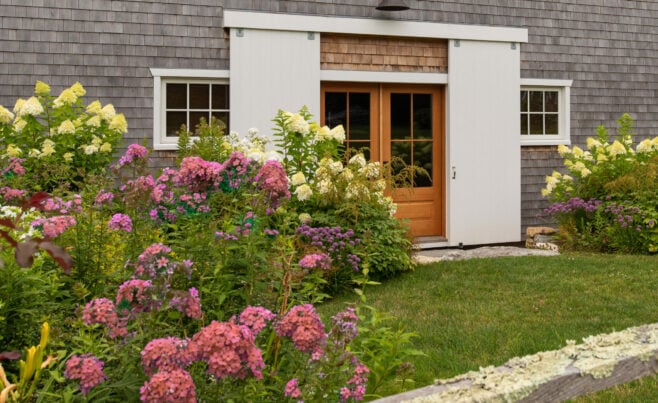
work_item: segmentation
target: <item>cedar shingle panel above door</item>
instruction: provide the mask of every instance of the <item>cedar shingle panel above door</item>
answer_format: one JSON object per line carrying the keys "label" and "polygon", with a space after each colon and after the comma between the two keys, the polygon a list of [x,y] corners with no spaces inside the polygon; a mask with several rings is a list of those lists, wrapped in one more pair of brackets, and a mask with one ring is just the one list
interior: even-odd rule
{"label": "cedar shingle panel above door", "polygon": [[448,57],[447,58],[447,40],[434,40],[418,38],[379,37],[373,36],[328,34],[321,34],[321,69],[327,70],[418,72],[447,73]]}

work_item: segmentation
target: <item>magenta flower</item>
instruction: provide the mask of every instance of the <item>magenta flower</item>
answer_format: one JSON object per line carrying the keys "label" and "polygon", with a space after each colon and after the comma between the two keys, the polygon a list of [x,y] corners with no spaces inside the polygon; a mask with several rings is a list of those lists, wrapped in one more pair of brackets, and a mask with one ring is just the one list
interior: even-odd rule
{"label": "magenta flower", "polygon": [[182,369],[178,368],[170,371],[165,371],[159,372],[152,376],[150,380],[146,381],[140,389],[140,401],[148,403],[196,403],[196,392],[194,383],[190,374]]}
{"label": "magenta flower", "polygon": [[285,396],[293,398],[300,398],[302,395],[301,391],[298,384],[298,380],[296,378],[292,378],[292,379],[288,381],[285,387],[284,394]]}
{"label": "magenta flower", "polygon": [[312,304],[294,306],[275,327],[277,335],[291,337],[294,345],[298,350],[312,355],[312,359],[316,360],[320,358],[323,353],[322,349],[325,343],[327,336],[324,329],[324,325]]}
{"label": "magenta flower", "polygon": [[261,307],[257,307],[247,306],[239,316],[238,323],[249,327],[254,335],[258,335],[267,324],[266,322],[273,320],[276,316],[272,312],[265,308]]}
{"label": "magenta flower", "polygon": [[194,358],[193,353],[188,349],[189,339],[179,339],[175,337],[165,337],[167,338],[154,339],[149,342],[144,348],[141,353],[141,361],[145,371],[148,376],[152,376],[156,372],[167,371],[171,371],[175,369],[182,369],[190,364]]}
{"label": "magenta flower", "polygon": [[98,324],[105,325],[109,332],[110,337],[114,338],[127,335],[127,331],[125,327],[125,321],[119,319],[116,308],[113,302],[106,298],[99,298],[90,301],[84,308],[82,317],[85,324],[87,325]]}
{"label": "magenta flower", "polygon": [[262,166],[254,178],[254,182],[258,183],[258,188],[264,191],[267,197],[269,198],[272,208],[276,208],[279,204],[280,199],[286,198],[290,198],[290,192],[288,188],[288,178],[285,170],[280,162],[272,160],[268,160]]}
{"label": "magenta flower", "polygon": [[116,300],[116,305],[122,307],[125,305],[130,305],[130,310],[135,313],[147,311],[151,310],[152,297],[151,295],[153,283],[149,280],[132,279],[125,282],[118,289]]}
{"label": "magenta flower", "polygon": [[127,215],[119,213],[114,214],[108,223],[108,228],[112,230],[122,230],[126,232],[132,232],[132,223],[131,218]]}
{"label": "magenta flower", "polygon": [[96,196],[94,202],[94,206],[95,204],[98,208],[105,204],[111,204],[114,198],[114,194],[111,192],[100,191]]}
{"label": "magenta flower", "polygon": [[14,199],[19,199],[23,197],[25,195],[26,191],[18,189],[16,189],[4,186],[5,187],[0,187],[0,194],[4,199],[8,201]]}
{"label": "magenta flower", "polygon": [[318,254],[309,254],[304,256],[299,262],[300,267],[307,269],[311,269],[318,268],[326,270],[330,269],[331,265],[331,259],[328,254],[323,253]]}
{"label": "magenta flower", "polygon": [[170,305],[186,315],[187,316],[194,319],[201,319],[203,314],[202,314],[200,298],[197,289],[193,287],[189,289],[189,291],[182,296],[171,298]]}
{"label": "magenta flower", "polygon": [[254,335],[248,327],[230,322],[222,322],[212,321],[210,325],[203,328],[193,336],[190,348],[196,352],[196,358],[206,362],[208,366],[207,372],[219,380],[230,376],[243,379],[248,375],[247,368],[256,379],[262,379],[262,370],[265,365],[262,358],[261,351],[254,344]]}
{"label": "magenta flower", "polygon": [[144,158],[148,155],[148,149],[138,144],[130,144],[127,149],[124,155],[120,158],[118,164],[118,168],[129,164],[137,160]]}
{"label": "magenta flower", "polygon": [[91,389],[104,381],[106,377],[103,371],[104,363],[94,356],[89,354],[84,354],[80,356],[74,355],[66,362],[66,366],[64,374],[66,378],[73,380],[79,380],[79,386],[83,395],[86,395]]}
{"label": "magenta flower", "polygon": [[41,230],[44,236],[51,238],[55,238],[63,233],[70,227],[75,225],[77,220],[72,216],[64,215],[47,218],[43,218],[32,221],[31,226]]}

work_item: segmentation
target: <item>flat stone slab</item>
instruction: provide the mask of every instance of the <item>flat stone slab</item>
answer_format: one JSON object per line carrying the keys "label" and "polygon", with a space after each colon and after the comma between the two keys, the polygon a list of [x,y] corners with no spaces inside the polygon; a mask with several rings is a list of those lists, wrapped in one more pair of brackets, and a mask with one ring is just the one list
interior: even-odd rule
{"label": "flat stone slab", "polygon": [[440,261],[447,261],[468,259],[477,258],[488,258],[514,256],[554,256],[559,254],[556,250],[532,249],[509,246],[488,246],[471,249],[444,249],[422,250],[414,253],[414,258],[417,263],[422,264],[432,263]]}

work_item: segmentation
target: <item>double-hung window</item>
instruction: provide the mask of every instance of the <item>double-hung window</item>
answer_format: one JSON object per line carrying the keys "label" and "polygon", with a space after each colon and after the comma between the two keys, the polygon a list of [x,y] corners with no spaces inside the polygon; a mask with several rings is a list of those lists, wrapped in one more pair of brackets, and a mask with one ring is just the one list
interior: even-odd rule
{"label": "double-hung window", "polygon": [[201,70],[157,69],[151,69],[154,79],[154,149],[167,150],[176,150],[179,131],[184,124],[192,133],[203,118],[207,123],[214,117],[224,123],[228,132],[230,123],[230,100],[228,76],[228,71]]}
{"label": "double-hung window", "polygon": [[522,79],[520,94],[520,132],[522,145],[547,145],[570,144],[569,103],[569,91],[571,84],[571,80]]}

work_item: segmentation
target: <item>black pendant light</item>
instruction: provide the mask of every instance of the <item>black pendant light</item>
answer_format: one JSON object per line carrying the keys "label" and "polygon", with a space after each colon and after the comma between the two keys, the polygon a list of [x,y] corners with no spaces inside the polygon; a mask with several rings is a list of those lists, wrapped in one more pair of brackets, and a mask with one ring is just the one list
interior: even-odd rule
{"label": "black pendant light", "polygon": [[382,0],[376,8],[377,10],[386,11],[401,11],[408,10],[409,8],[404,0]]}

